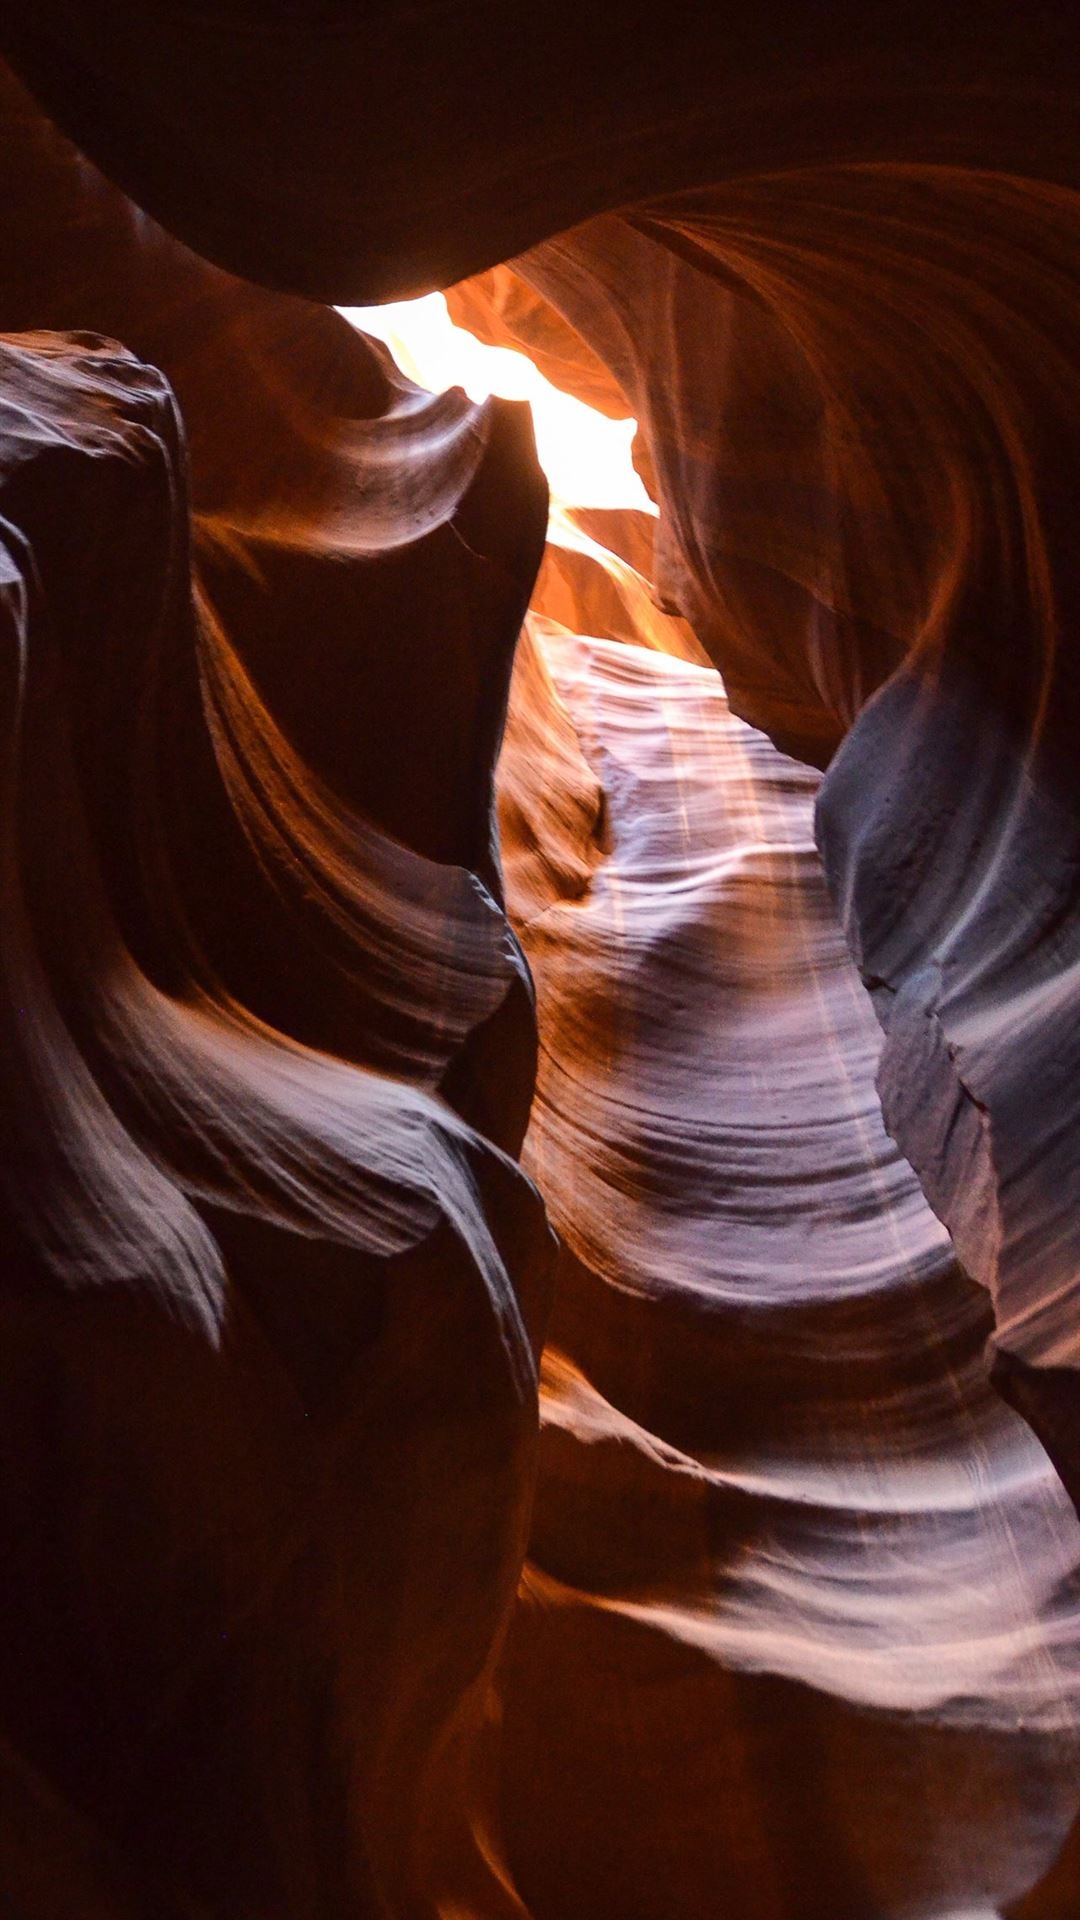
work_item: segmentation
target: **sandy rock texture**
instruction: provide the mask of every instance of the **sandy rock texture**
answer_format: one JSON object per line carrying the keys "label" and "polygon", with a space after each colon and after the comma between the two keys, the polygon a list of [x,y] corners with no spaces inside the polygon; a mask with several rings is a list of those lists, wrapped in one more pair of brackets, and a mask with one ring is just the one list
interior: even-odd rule
{"label": "sandy rock texture", "polygon": [[[552,1244],[538,1196],[512,1160],[532,1092],[533,1018],[527,971],[500,906],[491,812],[493,762],[517,629],[540,549],[546,496],[521,410],[423,397],[333,315],[310,315],[325,344],[315,365],[273,296],[247,295],[153,233],[132,242],[128,333],[168,366],[176,326],[178,389],[192,392],[190,445],[166,374],[96,331],[6,333],[0,346],[4,576],[3,1619],[0,1695],[13,1791],[4,1892],[22,1911],[326,1915],[430,1910],[452,1885],[479,1910],[500,1911],[499,1877],[483,1838],[479,1768],[489,1667],[512,1605],[531,1497],[538,1348]],[[87,222],[28,231],[5,319],[35,308],[62,326],[72,283],[90,322],[121,320],[107,246],[131,241],[134,210],[49,140],[56,181]],[[401,687],[434,636],[458,644],[452,681],[431,680],[454,738],[443,756],[426,750]],[[15,95],[6,148],[24,157],[25,104]],[[177,282],[203,321],[201,336],[176,313]],[[246,393],[227,377],[232,362],[250,367]]]}
{"label": "sandy rock texture", "polygon": [[[1076,540],[1080,219],[1076,25],[1051,6],[702,8],[696,1],[359,8],[342,0],[7,0],[0,72],[0,1321],[0,1905],[24,1920],[1076,1920],[1080,1907],[1080,806]],[[524,408],[423,393],[330,309],[437,288],[478,332],[531,350],[551,379],[638,428],[634,460],[659,513],[565,507],[552,522]]]}
{"label": "sandy rock texture", "polygon": [[[562,1243],[541,1382],[541,1464],[528,1560],[502,1677],[508,1855],[533,1912],[556,1916],[701,1916],[718,1900],[766,1920],[1002,1912],[1050,1867],[1077,1811],[1080,1530],[1066,1492],[1030,1429],[992,1392],[984,1353],[993,1318],[885,1129],[874,1083],[883,1039],[837,923],[812,831],[819,777],[734,716],[712,671],[640,646],[579,637],[537,617],[520,652],[502,773],[509,895],[537,981],[542,1056],[525,1158]],[[535,719],[541,700],[552,708],[549,755],[528,754],[518,703]],[[1038,1912],[1065,1918],[1078,1891],[1072,1878]]]}

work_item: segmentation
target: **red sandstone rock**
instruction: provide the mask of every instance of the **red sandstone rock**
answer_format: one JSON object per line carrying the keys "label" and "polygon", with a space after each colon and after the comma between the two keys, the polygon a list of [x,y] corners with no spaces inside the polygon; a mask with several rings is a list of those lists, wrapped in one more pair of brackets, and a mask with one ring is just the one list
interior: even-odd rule
{"label": "red sandstone rock", "polygon": [[977,14],[924,1],[837,0],[827,9],[782,1],[734,13],[690,0],[607,0],[591,7],[569,0],[529,6],[474,0],[468,11],[390,0],[376,11],[347,0],[161,0],[151,8],[139,0],[6,0],[2,46],[61,124],[134,200],[206,256],[257,281],[343,304],[364,304],[447,285],[497,264],[593,215],[718,181],[774,175],[815,163],[927,161],[1075,181],[1074,112],[1077,47],[1074,23],[1059,6],[1033,0],[1020,17],[1010,0],[983,0]]}
{"label": "red sandstone rock", "polygon": [[[522,963],[491,890],[474,874],[406,845],[360,809],[340,763],[346,731],[340,677],[317,664],[345,640],[326,609],[370,634],[380,608],[377,540],[368,532],[369,579],[319,605],[317,566],[349,572],[341,544],[281,541],[277,602],[254,580],[237,629],[222,625],[220,581],[254,549],[216,556],[192,593],[184,450],[175,400],[163,375],[97,335],[7,335],[0,347],[0,479],[4,540],[3,1285],[0,1529],[5,1545],[0,1710],[20,1796],[70,1911],[311,1915],[428,1911],[450,1886],[481,1911],[512,1911],[483,1838],[479,1761],[488,1669],[513,1597],[529,1504],[548,1239],[536,1193],[508,1159],[435,1096],[440,1087],[513,1144],[530,1090]],[[513,413],[430,407],[395,383],[384,429],[395,445],[394,517],[379,499],[378,431],[359,437],[375,467],[373,525],[393,556],[413,542],[413,597],[441,593],[452,568],[458,620],[508,660],[520,525],[502,577],[484,553],[484,481],[506,424],[524,498],[544,502]],[[257,675],[291,585],[289,551],[308,580],[308,671],[300,685]],[[4,1895],[55,1912],[47,1875],[6,1839]],[[355,759],[385,749],[396,711],[351,699]],[[490,761],[468,794],[478,865],[490,844]],[[417,413],[436,416],[415,504],[408,480]]]}
{"label": "red sandstone rock", "polygon": [[1080,959],[1080,802],[1073,745],[1080,722],[1075,646],[1077,575],[1069,502],[1080,494],[1076,329],[1080,303],[1080,199],[1051,175],[1067,123],[1060,108],[1031,144],[1028,175],[992,170],[1004,152],[988,139],[983,167],[829,165],[716,185],[587,224],[524,256],[516,266],[610,365],[648,443],[660,509],[656,584],[720,667],[734,708],[785,747],[824,766],[844,741],[821,794],[819,837],[843,923],[888,1035],[880,1076],[886,1119],[955,1239],[962,1262],[992,1293],[999,1384],[1035,1424],[1074,1492],[1080,1485],[1073,1379],[1080,1364],[1075,1186],[1080,1137],[1074,974]]}
{"label": "red sandstone rock", "polygon": [[[6,80],[0,172],[0,492],[4,626],[3,1539],[1,1892],[28,1912],[314,1920],[338,1914],[704,1920],[723,1904],[754,1920],[1075,1919],[1077,1762],[1077,1522],[1035,1439],[989,1391],[983,1350],[1077,1492],[1077,871],[1075,592],[1077,217],[1073,30],[1048,9],[787,8],[732,17],[692,5],[419,11],[11,0],[0,42],[82,146],[213,269],[107,184]],[[514,1166],[533,1083],[528,975],[501,913],[491,794],[515,637],[539,558],[545,500],[519,414],[422,397],[308,294],[358,302],[485,270],[458,294],[506,337],[542,332],[549,372],[634,410],[661,519],[655,570],[627,524],[615,566],[569,521],[546,564],[514,691],[500,779],[509,890],[539,981],[542,1071],[527,1151],[564,1239],[544,1375],[540,1481],[524,1583],[547,1243],[534,1190]],[[809,835],[816,779],[735,720],[698,650],[720,664],[734,708],[828,771],[816,827],[843,928],[886,1029],[874,1098],[879,1039],[839,938]]]}
{"label": "red sandstone rock", "polygon": [[[884,1128],[873,1084],[882,1038],[841,938],[812,836],[817,777],[732,716],[715,675],[652,650],[573,636],[536,620],[515,680],[504,768],[509,895],[537,981],[542,1063],[525,1155],[563,1243],[542,1378],[540,1474],[527,1568],[502,1675],[507,1854],[532,1913],[559,1920],[597,1920],[611,1912],[685,1920],[727,1908],[763,1920],[997,1912],[1049,1868],[1077,1809],[1080,1527],[1042,1448],[991,1391],[983,1348],[992,1319]],[[531,877],[539,855],[565,874],[574,826],[584,885],[538,901]],[[564,749],[544,758],[517,750],[545,698]],[[571,742],[595,786],[591,814],[581,807]],[[1073,1877],[1050,1913],[1065,1920]]]}

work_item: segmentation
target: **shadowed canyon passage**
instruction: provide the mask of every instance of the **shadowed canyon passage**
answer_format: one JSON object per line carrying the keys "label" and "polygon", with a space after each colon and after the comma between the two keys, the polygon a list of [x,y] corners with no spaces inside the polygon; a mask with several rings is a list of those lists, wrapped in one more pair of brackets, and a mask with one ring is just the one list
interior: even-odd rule
{"label": "shadowed canyon passage", "polygon": [[[1080,1908],[1080,1650],[1077,879],[1075,45],[1052,16],[987,9],[977,32],[922,11],[704,22],[695,10],[474,11],[289,6],[74,7],[11,7],[0,96],[0,609],[5,637],[2,973],[0,1896],[19,1917],[487,1920],[1075,1920]],[[437,287],[480,338],[525,349],[557,387],[620,421],[650,495],[548,499],[524,409],[421,388],[329,307]]]}

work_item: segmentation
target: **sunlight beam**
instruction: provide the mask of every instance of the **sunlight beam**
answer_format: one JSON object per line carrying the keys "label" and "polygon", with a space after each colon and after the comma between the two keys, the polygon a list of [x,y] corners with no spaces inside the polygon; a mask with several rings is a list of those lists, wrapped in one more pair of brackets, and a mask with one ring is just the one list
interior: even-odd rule
{"label": "sunlight beam", "polygon": [[631,447],[637,424],[632,418],[612,420],[552,385],[522,352],[487,346],[452,322],[443,294],[434,293],[415,300],[365,308],[338,309],[356,328],[385,342],[404,374],[430,391],[440,392],[457,385],[476,401],[495,395],[528,402],[532,410],[538,457],[549,481],[553,507],[635,508],[655,516],[656,510],[632,464]]}

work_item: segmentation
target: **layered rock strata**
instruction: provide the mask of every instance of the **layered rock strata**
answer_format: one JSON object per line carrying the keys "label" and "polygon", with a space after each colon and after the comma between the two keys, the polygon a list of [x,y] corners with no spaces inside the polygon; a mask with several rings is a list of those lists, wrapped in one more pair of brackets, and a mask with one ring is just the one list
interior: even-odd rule
{"label": "layered rock strata", "polygon": [[[643,647],[580,637],[535,619],[519,657],[502,778],[510,898],[537,981],[542,1055],[526,1154],[562,1243],[542,1376],[540,1483],[520,1601],[504,1666],[504,1800],[509,1856],[532,1912],[563,1920],[617,1913],[650,1920],[730,1909],[767,1920],[1001,1913],[1051,1866],[1079,1806],[1080,1532],[1064,1489],[1030,1430],[993,1395],[983,1353],[992,1318],[884,1127],[874,1085],[882,1037],[842,939],[812,836],[818,777],[733,716],[714,673]],[[1032,1912],[1064,1920],[1078,1896],[1074,1867]],[[558,750],[529,752],[524,718]]]}
{"label": "layered rock strata", "polygon": [[[532,1094],[533,1020],[528,974],[500,906],[491,809],[493,766],[517,628],[540,550],[546,498],[521,410],[421,395],[341,321],[244,289],[183,254],[39,125],[13,93],[4,154],[18,181],[40,166],[40,191],[4,196],[4,221],[25,223],[3,291],[4,319],[113,324],[173,369],[187,407],[197,522],[191,527],[184,425],[165,374],[96,332],[7,333],[0,349],[5,652],[2,1529],[5,1553],[0,1700],[14,1825],[5,1824],[4,1893],[28,1913],[86,1910],[315,1916],[437,1911],[452,1894],[478,1911],[517,1911],[486,1835],[480,1763],[490,1664],[505,1627],[524,1547],[535,1449],[535,1361],[545,1311],[550,1240],[537,1194],[512,1161]],[[450,729],[443,754],[427,743],[435,698]],[[68,217],[35,225],[52,187]]]}
{"label": "layered rock strata", "polygon": [[[1033,1422],[1078,1497],[1076,1242],[1078,889],[1076,566],[1069,504],[1080,489],[1076,331],[1080,307],[1080,204],[1061,155],[1070,117],[1048,98],[1046,123],[1019,175],[990,140],[983,164],[817,165],[713,186],[590,223],[534,249],[514,264],[539,297],[514,309],[520,337],[552,339],[549,306],[607,363],[639,421],[659,513],[656,587],[721,669],[734,708],[788,750],[829,770],[818,810],[819,841],[846,934],[887,1033],[880,1082],[887,1122],[995,1309],[996,1379]],[[572,381],[578,357],[567,351],[562,374]]]}
{"label": "layered rock strata", "polygon": [[[10,0],[0,44],[111,186],[5,73],[0,98],[0,513],[4,674],[2,1222],[4,1633],[0,1640],[3,1895],[27,1912],[319,1920],[338,1914],[695,1920],[725,1903],[757,1920],[1072,1919],[1077,1909],[1077,1520],[1036,1438],[990,1388],[987,1358],[1078,1498],[1076,567],[1078,244],[1074,28],[1050,8],[783,8],[738,19],[694,5],[446,9],[209,5]],[[499,783],[511,907],[537,977],[541,1066],[525,1156],[562,1237],[544,1370],[538,1480],[536,1370],[548,1313],[550,1242],[536,1188],[514,1162],[528,1122],[537,1042],[528,969],[503,911],[492,794],[515,640],[541,557],[546,499],[520,412],[421,394],[316,299],[365,302],[483,272],[456,300],[581,393],[634,412],[660,526],[564,517],[547,555],[511,701]]]}

